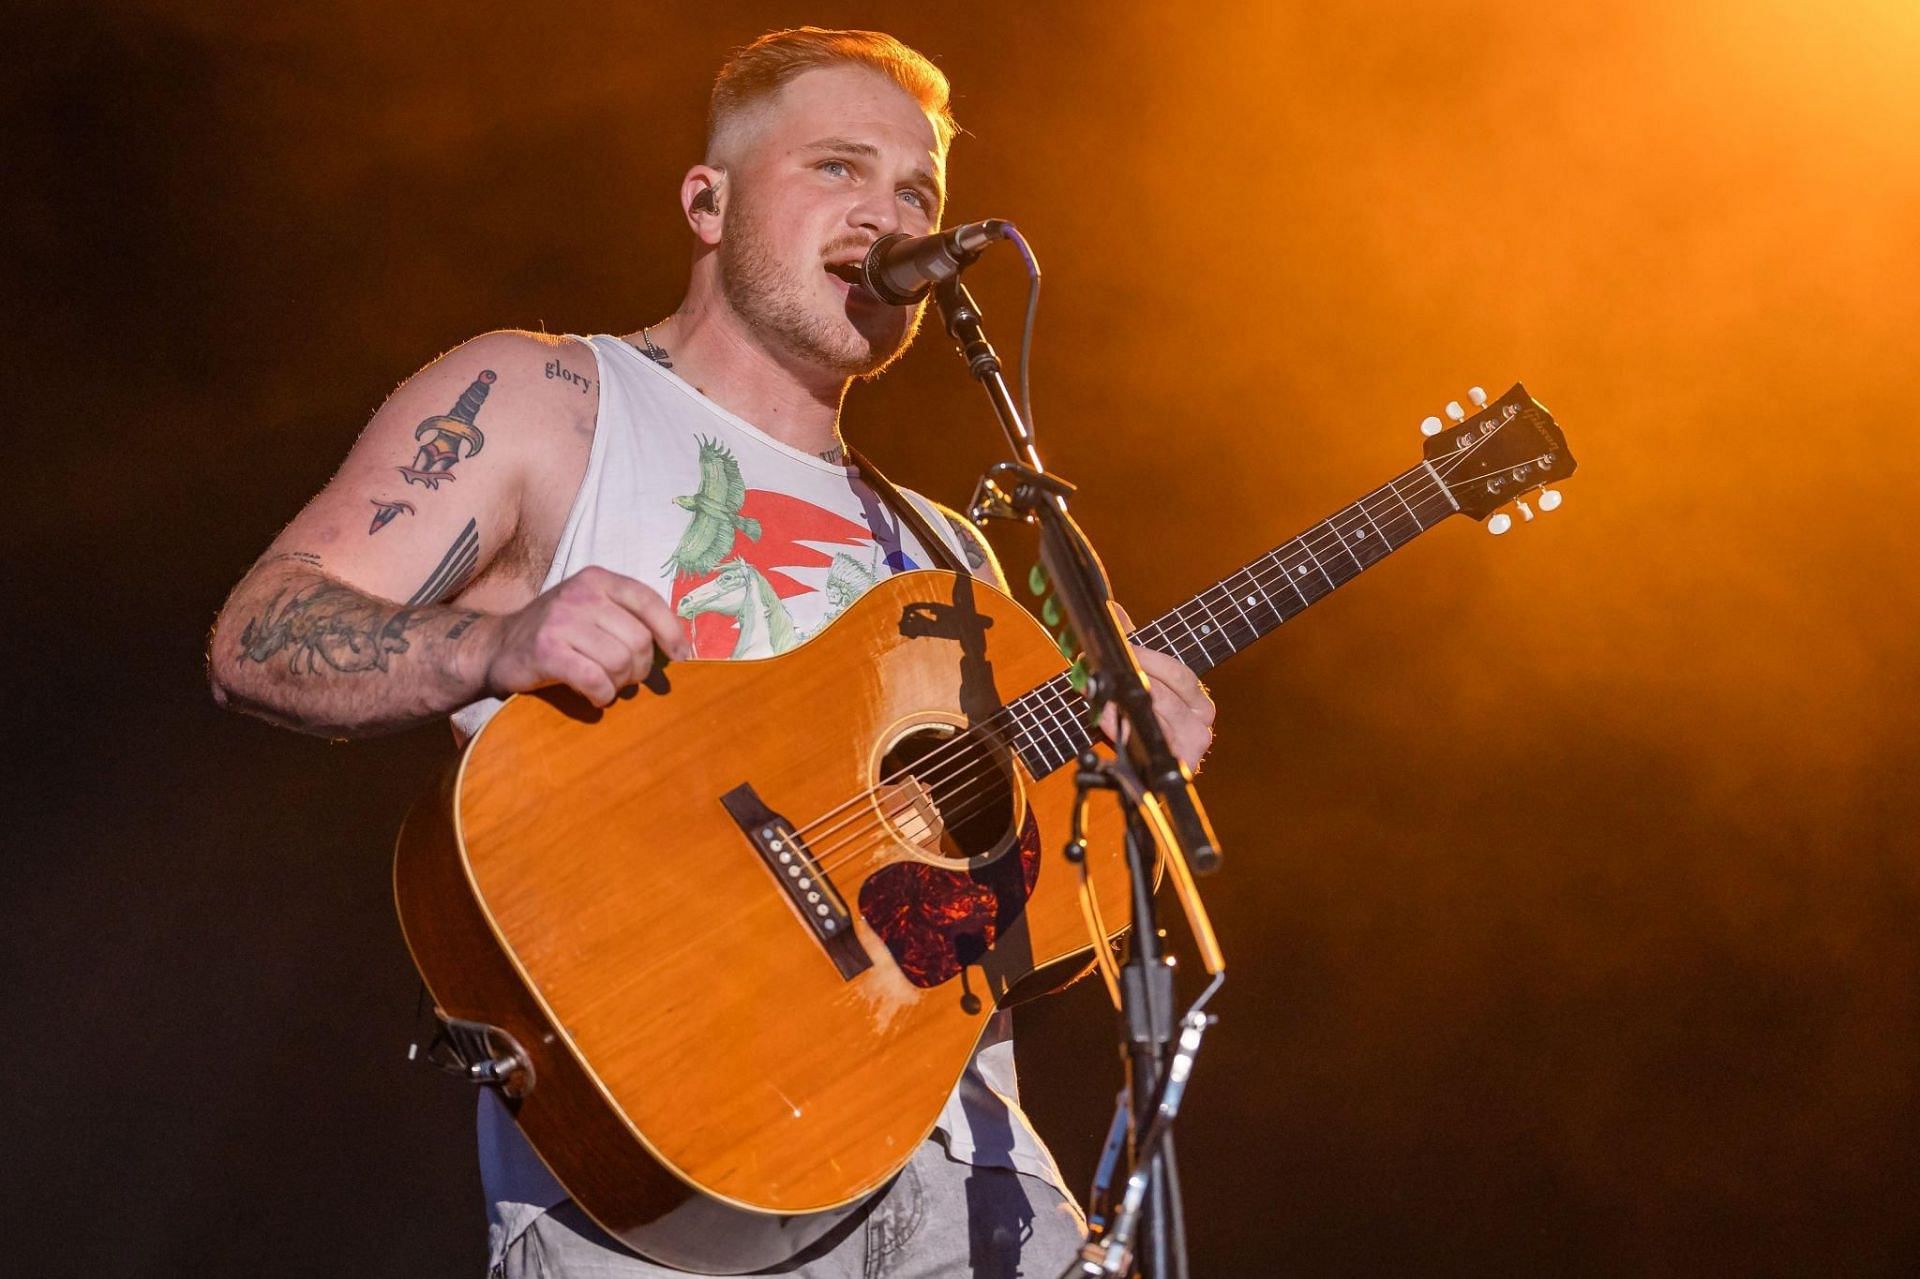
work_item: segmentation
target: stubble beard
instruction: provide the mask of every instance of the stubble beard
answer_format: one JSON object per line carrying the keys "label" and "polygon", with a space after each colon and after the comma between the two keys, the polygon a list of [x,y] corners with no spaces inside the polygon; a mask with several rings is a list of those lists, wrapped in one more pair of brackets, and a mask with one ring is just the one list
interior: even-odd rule
{"label": "stubble beard", "polygon": [[844,314],[825,314],[808,300],[807,281],[797,272],[821,269],[817,263],[797,268],[782,263],[773,251],[757,206],[737,195],[719,251],[720,278],[728,303],[755,336],[770,348],[844,378],[873,378],[899,358],[916,337],[924,312],[924,303],[913,308],[896,341],[883,331],[878,337],[866,333]]}

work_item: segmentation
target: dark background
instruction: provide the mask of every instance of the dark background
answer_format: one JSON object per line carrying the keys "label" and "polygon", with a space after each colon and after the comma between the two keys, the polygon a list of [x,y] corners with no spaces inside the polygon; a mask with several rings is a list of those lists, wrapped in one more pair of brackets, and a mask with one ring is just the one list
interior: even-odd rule
{"label": "dark background", "polygon": [[[1411,464],[1418,420],[1477,381],[1496,394],[1519,377],[1561,417],[1582,464],[1562,510],[1499,540],[1455,520],[1212,678],[1221,732],[1204,780],[1230,860],[1206,887],[1233,969],[1183,1126],[1195,1273],[1900,1273],[1920,1268],[1920,940],[1916,939],[1914,443],[1920,20],[1910,3],[1545,6],[1501,0],[1326,6],[628,4],[69,4],[26,7],[7,28],[4,153],[13,741],[5,919],[5,1269],[14,1274],[476,1275],[485,1252],[465,1090],[403,1060],[417,991],[388,900],[390,837],[449,747],[438,729],[352,746],[302,739],[214,709],[201,672],[204,635],[226,589],[337,461],[383,394],[437,352],[492,326],[620,332],[672,310],[688,257],[673,191],[699,149],[706,84],[730,46],[796,21],[886,27],[934,56],[956,82],[952,217],[1015,216],[1048,268],[1035,375],[1041,434],[1136,616],[1144,619]],[[849,436],[904,482],[957,503],[1001,446],[957,360],[933,338],[848,406]],[[1029,1108],[1082,1187],[1117,1074],[1097,985],[1021,1015]],[[1003,350],[1015,346],[1021,280],[1009,256],[977,271]],[[995,537],[1016,573],[1031,554],[1018,532]]]}

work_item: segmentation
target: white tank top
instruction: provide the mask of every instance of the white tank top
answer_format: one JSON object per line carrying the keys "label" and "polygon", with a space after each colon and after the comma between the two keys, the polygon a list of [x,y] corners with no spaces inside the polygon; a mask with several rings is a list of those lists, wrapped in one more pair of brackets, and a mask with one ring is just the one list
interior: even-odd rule
{"label": "white tank top", "polygon": [[[580,338],[596,355],[600,376],[599,410],[586,470],[541,588],[543,592],[588,566],[604,567],[652,586],[673,607],[700,658],[759,658],[783,652],[818,632],[881,576],[940,564],[851,467],[831,463],[782,443],[711,402],[700,391],[616,336]],[[1066,1193],[1055,1164],[1019,1108],[1007,1013],[993,1018],[986,1039],[942,1112],[937,1129],[950,1155],[964,1163],[1010,1168],[1045,1179]],[[479,1128],[482,1174],[489,1202],[491,1252],[495,1261],[522,1229],[564,1195],[491,1092],[482,1090]],[[904,494],[962,564],[965,551],[943,514],[922,497]],[[453,714],[456,733],[468,740],[502,703],[486,698]]]}

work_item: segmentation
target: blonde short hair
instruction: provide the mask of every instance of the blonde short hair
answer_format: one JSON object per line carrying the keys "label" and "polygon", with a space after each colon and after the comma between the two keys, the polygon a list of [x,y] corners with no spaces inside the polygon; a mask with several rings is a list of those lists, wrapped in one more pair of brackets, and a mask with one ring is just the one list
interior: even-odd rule
{"label": "blonde short hair", "polygon": [[950,111],[950,84],[944,73],[923,55],[890,35],[865,30],[836,30],[805,26],[767,33],[733,53],[717,75],[711,95],[707,144],[709,163],[715,163],[714,144],[728,126],[776,94],[788,82],[808,70],[835,65],[862,65],[884,75],[918,102],[933,127],[943,156],[958,127]]}

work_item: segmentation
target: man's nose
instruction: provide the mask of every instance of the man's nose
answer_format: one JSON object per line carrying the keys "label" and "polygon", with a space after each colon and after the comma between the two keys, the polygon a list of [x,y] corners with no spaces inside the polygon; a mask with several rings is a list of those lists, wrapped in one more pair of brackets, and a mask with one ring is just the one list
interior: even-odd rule
{"label": "man's nose", "polygon": [[875,186],[867,188],[849,211],[848,220],[851,225],[871,232],[875,238],[900,230],[900,218],[898,202],[891,192]]}

